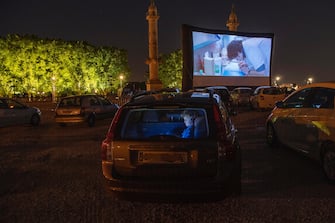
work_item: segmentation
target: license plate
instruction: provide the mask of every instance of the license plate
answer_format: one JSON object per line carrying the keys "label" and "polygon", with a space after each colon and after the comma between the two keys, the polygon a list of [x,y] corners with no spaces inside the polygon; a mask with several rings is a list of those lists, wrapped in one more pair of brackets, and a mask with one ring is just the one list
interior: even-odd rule
{"label": "license plate", "polygon": [[182,164],[187,163],[188,159],[187,152],[170,152],[152,151],[139,151],[138,156],[138,160],[140,163],[147,164]]}

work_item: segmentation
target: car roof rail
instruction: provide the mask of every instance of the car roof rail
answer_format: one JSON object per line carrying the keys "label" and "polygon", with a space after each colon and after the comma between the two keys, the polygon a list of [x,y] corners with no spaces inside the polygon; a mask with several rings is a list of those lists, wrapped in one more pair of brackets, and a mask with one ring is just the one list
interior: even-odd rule
{"label": "car roof rail", "polygon": [[180,90],[177,88],[164,88],[157,90],[141,91],[131,97],[130,101],[133,101],[139,98],[141,98],[148,95],[159,94],[171,94],[180,93]]}

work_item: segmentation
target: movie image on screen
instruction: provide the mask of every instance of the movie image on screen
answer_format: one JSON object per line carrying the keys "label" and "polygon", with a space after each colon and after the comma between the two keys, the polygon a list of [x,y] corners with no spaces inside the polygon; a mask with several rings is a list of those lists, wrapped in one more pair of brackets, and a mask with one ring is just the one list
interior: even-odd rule
{"label": "movie image on screen", "polygon": [[214,76],[252,76],[269,77],[270,73],[272,38],[260,37],[253,37],[225,34],[218,34],[194,31],[192,32],[193,44],[193,63],[194,61],[193,70],[193,75]]}

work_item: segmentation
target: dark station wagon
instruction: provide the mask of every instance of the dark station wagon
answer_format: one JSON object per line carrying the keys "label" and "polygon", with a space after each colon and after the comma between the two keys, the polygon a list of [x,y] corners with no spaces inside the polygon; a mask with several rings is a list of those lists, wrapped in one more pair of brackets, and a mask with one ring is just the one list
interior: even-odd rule
{"label": "dark station wagon", "polygon": [[175,93],[140,95],[120,107],[113,120],[106,136],[101,145],[102,153],[102,170],[108,189],[114,192],[136,192],[154,194],[185,194],[224,193],[241,194],[241,153],[236,131],[223,102],[209,93],[199,92],[188,92],[186,93]]}

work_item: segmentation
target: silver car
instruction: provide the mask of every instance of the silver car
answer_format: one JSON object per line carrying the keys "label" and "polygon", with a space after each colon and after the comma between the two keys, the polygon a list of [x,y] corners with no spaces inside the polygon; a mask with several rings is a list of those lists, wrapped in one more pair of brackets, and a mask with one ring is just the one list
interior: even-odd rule
{"label": "silver car", "polygon": [[267,120],[267,141],[270,147],[280,143],[305,155],[319,162],[323,169],[327,178],[331,182],[335,182],[335,110],[334,106],[335,94],[335,82],[328,82],[326,83],[315,83],[302,87],[282,101],[276,103],[276,107],[272,111]]}
{"label": "silver car", "polygon": [[107,99],[101,96],[92,94],[87,94],[83,95],[79,95],[63,97],[58,104],[55,110],[55,122],[63,126],[69,123],[81,123],[86,122],[90,128],[95,125],[95,121],[100,119],[109,119],[113,118],[115,114],[119,107],[118,105],[111,102]]}
{"label": "silver car", "polygon": [[0,100],[0,127],[9,126],[11,125],[30,124],[34,126],[38,126],[40,122],[41,118],[41,112],[39,108],[35,107],[31,107],[18,101],[14,99],[1,97]]}

